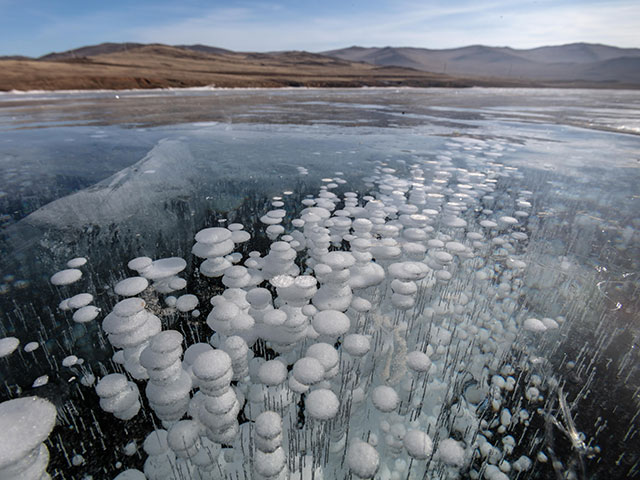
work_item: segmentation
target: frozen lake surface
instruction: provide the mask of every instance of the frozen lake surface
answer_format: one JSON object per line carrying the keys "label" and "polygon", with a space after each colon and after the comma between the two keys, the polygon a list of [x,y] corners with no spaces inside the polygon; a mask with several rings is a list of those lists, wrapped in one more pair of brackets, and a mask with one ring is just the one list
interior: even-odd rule
{"label": "frozen lake surface", "polygon": [[[142,444],[151,431],[162,426],[143,379],[131,374],[136,369],[111,358],[119,348],[101,327],[106,316],[124,296],[113,288],[123,279],[139,275],[126,264],[135,257],[181,257],[187,262],[177,273],[187,284],[172,289],[158,281],[138,292],[165,329],[182,332],[184,347],[212,339],[217,352],[228,337],[241,336],[255,356],[247,379],[233,377],[238,406],[238,435],[223,441],[202,431],[216,457],[215,473],[174,451],[167,478],[242,478],[266,478],[253,460],[254,422],[261,410],[276,410],[283,420],[282,449],[291,478],[358,478],[347,451],[356,439],[370,444],[379,456],[376,478],[638,478],[640,410],[640,97],[636,91],[499,89],[197,90],[0,94],[0,251],[0,338],[16,337],[21,345],[0,359],[1,401],[34,395],[52,400],[58,410],[57,424],[47,441],[52,478],[112,478],[125,468],[150,469]],[[197,231],[227,225],[240,222],[252,240],[235,244],[236,262],[263,273],[264,283],[243,284],[238,288],[268,287],[279,309],[298,319],[268,273],[286,261],[245,263],[253,250],[267,258],[272,240],[285,240],[297,254],[294,268],[279,273],[312,276],[341,299],[340,285],[372,305],[370,310],[323,308],[322,292],[311,301],[319,310],[344,311],[350,322],[343,333],[321,333],[322,317],[307,314],[302,334],[285,347],[258,319],[253,331],[226,331],[216,323],[209,300],[234,282],[203,274],[202,255],[191,255]],[[332,346],[340,359],[340,372],[313,383],[307,393],[280,384],[268,386],[258,372],[260,362],[280,358],[290,381],[301,383],[295,366],[313,343]],[[102,410],[91,378],[116,372],[126,374],[140,392],[141,412],[126,422]],[[387,272],[378,284],[358,289],[356,279],[367,258],[351,242],[358,236],[366,236],[375,262]],[[54,287],[49,278],[77,256],[88,259],[80,281]],[[60,302],[80,293],[90,293],[99,316],[85,322],[73,317],[81,308],[60,308]],[[346,287],[336,264],[326,272],[316,265],[337,262],[327,251],[345,251],[358,260]],[[175,299],[189,293],[197,297],[200,316],[176,308]],[[332,417],[313,400],[329,391],[340,401]],[[400,262],[419,262],[425,272],[412,280],[398,272]],[[371,349],[361,358],[354,353],[348,334],[367,337]],[[386,412],[383,403],[381,386],[393,388],[400,404]],[[430,370],[411,369],[416,350],[429,356]],[[432,453],[417,452],[423,437],[413,431],[430,436]],[[372,222],[369,237],[355,227],[357,218]],[[190,406],[184,429],[200,423]],[[327,230],[328,246],[311,227]],[[270,222],[285,228],[266,230]]]}

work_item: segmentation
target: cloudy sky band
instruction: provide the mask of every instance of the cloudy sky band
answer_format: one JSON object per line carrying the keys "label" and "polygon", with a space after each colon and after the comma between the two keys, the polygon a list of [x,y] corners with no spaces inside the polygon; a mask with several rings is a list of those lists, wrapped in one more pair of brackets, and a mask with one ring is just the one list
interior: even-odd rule
{"label": "cloudy sky band", "polygon": [[178,44],[199,43],[241,51],[264,51],[302,49],[315,52],[354,45],[373,46],[412,46],[428,48],[452,48],[474,44],[523,48],[579,42],[601,43],[623,47],[640,47],[640,2],[628,0],[602,1],[549,0],[521,1],[490,0],[486,2],[455,1],[345,1],[217,2],[190,0],[184,2],[120,1],[100,2],[71,0],[63,2],[0,0],[0,55],[21,54],[34,56],[107,41]]}

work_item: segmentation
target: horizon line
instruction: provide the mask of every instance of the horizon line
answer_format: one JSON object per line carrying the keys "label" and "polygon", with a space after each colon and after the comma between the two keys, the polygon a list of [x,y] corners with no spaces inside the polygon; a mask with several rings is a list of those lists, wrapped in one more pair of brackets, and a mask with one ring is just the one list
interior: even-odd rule
{"label": "horizon line", "polygon": [[413,49],[439,51],[455,50],[473,47],[482,47],[500,49],[509,49],[517,51],[527,51],[545,48],[564,47],[578,45],[600,46],[624,50],[639,50],[640,46],[636,47],[624,47],[603,43],[597,43],[581,41],[559,44],[549,44],[528,48],[518,48],[505,45],[492,45],[479,43],[462,45],[457,47],[437,48],[421,47],[409,45],[397,46],[392,45],[378,46],[351,45],[344,47],[317,51],[301,49],[263,50],[235,50],[228,48],[215,45],[210,45],[205,43],[175,44],[156,42],[145,43],[141,42],[119,41],[105,41],[99,43],[84,45],[65,50],[48,52],[39,56],[31,56],[18,53],[0,55],[0,58],[7,57],[21,57],[33,59],[39,59],[51,55],[68,53],[85,48],[95,47],[107,44],[121,45],[130,44],[138,46],[150,46],[154,45],[165,46],[176,48],[199,46],[224,50],[235,53],[267,53],[290,52],[306,52],[316,54],[344,50],[352,48],[373,49],[385,49],[389,48],[402,49]]}

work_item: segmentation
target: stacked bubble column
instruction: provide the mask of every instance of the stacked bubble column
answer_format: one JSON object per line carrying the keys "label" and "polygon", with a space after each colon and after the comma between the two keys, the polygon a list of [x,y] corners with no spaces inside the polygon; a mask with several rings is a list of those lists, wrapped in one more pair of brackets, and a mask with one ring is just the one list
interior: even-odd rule
{"label": "stacked bubble column", "polygon": [[196,242],[192,248],[192,253],[198,257],[205,259],[201,264],[199,268],[201,274],[210,277],[219,277],[223,275],[226,269],[232,265],[230,261],[224,257],[232,252],[235,245],[232,236],[232,232],[228,229],[216,227],[202,229],[196,234],[195,238]]}
{"label": "stacked bubble column", "polygon": [[349,284],[350,273],[349,268],[355,264],[355,259],[349,252],[328,252],[320,258],[322,263],[316,265],[314,269],[320,277],[321,286],[312,299],[313,305],[320,310],[337,310],[343,312],[348,309],[352,299],[353,294]]}
{"label": "stacked bubble column", "polygon": [[100,405],[103,410],[112,414],[117,418],[124,420],[129,420],[135,416],[140,409],[141,405],[139,401],[139,392],[136,384],[128,380],[126,376],[121,374],[109,374],[102,378],[97,384],[95,388],[96,392],[100,398]]}
{"label": "stacked bubble column", "polygon": [[190,392],[192,385],[191,376],[182,367],[182,345],[183,337],[179,332],[172,330],[166,330],[156,335],[141,354],[141,363],[147,368],[149,379],[146,389],[147,398],[151,407],[164,425],[168,426],[177,421],[186,413],[190,398]]}
{"label": "stacked bubble column", "polygon": [[288,354],[287,358],[293,361],[295,349],[306,336],[310,324],[309,317],[317,310],[308,304],[317,292],[317,281],[313,276],[303,275],[295,278],[279,278],[275,283],[277,295],[276,302],[279,306],[278,311],[285,315],[265,315],[265,319],[269,321],[269,326],[275,330],[276,334],[270,336],[270,344],[275,351],[279,353]]}
{"label": "stacked bubble column", "polygon": [[157,429],[148,434],[143,443],[143,449],[148,456],[144,464],[144,473],[148,480],[173,480],[176,478],[174,474],[176,458],[175,454],[169,447],[167,440],[168,432],[163,429]]}
{"label": "stacked bubble column", "polygon": [[140,355],[148,344],[150,338],[159,333],[162,328],[160,319],[145,309],[146,303],[142,298],[132,297],[119,302],[114,306],[113,311],[103,320],[102,327],[107,334],[109,342],[116,348],[123,349],[123,359],[125,368],[132,377],[139,380],[148,379],[147,370],[140,364]]}
{"label": "stacked bubble column", "polygon": [[269,280],[278,275],[286,275],[297,276],[299,272],[299,268],[295,264],[295,260],[297,253],[288,242],[282,241],[278,241],[271,244],[269,252],[262,260],[261,267],[262,274],[265,279]]}
{"label": "stacked bubble column", "polygon": [[50,401],[34,396],[13,399],[0,403],[0,459],[0,479],[48,480],[52,479],[46,471],[49,460],[49,452],[44,442],[54,428],[56,421],[56,408]]}
{"label": "stacked bubble column", "polygon": [[285,480],[289,478],[289,471],[287,467],[286,455],[282,447],[282,421],[280,416],[275,412],[271,411],[267,411],[260,414],[255,421],[254,430],[254,436],[255,454],[253,460],[253,466],[254,478],[258,480]]}
{"label": "stacked bubble column", "polygon": [[215,443],[231,445],[240,431],[237,416],[241,407],[234,391],[230,384],[233,377],[232,358],[222,350],[212,350],[200,354],[196,359],[192,367],[193,373],[197,377],[201,392],[205,397],[202,402],[198,413],[200,422],[206,427],[206,436]]}

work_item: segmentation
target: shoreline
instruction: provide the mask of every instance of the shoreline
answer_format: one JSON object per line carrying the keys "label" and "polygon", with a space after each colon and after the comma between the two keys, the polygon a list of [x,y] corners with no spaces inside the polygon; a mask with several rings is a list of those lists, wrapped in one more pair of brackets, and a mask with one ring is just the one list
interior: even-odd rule
{"label": "shoreline", "polygon": [[618,90],[640,90],[640,84],[608,82],[538,80],[468,77],[455,77],[397,67],[380,68],[362,64],[355,64],[333,68],[295,64],[273,66],[261,65],[232,65],[212,66],[199,64],[179,65],[164,64],[161,59],[153,59],[147,65],[131,64],[113,64],[107,65],[55,62],[0,61],[0,92],[111,91],[181,91],[185,89],[195,91],[208,91],[264,89],[295,89],[436,88],[450,89],[473,88],[583,89]]}
{"label": "shoreline", "polygon": [[52,94],[65,95],[99,93],[105,94],[112,93],[131,93],[196,92],[223,92],[246,91],[265,91],[269,90],[288,91],[316,90],[320,91],[347,90],[442,90],[450,91],[455,90],[524,90],[531,91],[554,90],[572,90],[577,91],[582,90],[586,91],[597,90],[625,91],[634,92],[640,90],[640,86],[631,86],[627,85],[616,87],[590,86],[561,86],[551,85],[529,86],[492,86],[482,85],[460,86],[433,86],[429,87],[413,86],[364,86],[342,87],[298,86],[266,87],[228,87],[206,86],[184,87],[163,87],[122,89],[118,88],[110,89],[94,89],[90,88],[82,89],[54,89],[46,90],[42,89],[24,90],[17,89],[7,90],[0,90],[0,98],[12,95],[16,96],[27,95],[43,95]]}

